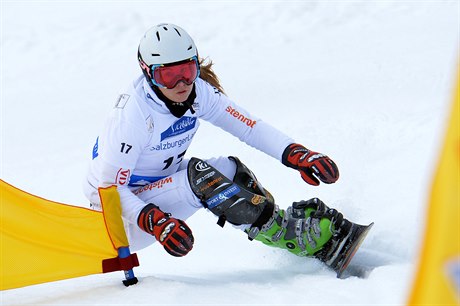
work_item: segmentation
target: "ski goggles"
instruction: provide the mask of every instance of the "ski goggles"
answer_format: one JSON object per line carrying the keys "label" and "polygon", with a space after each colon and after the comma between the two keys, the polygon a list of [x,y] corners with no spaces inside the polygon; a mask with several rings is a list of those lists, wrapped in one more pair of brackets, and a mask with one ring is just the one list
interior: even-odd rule
{"label": "ski goggles", "polygon": [[197,79],[200,73],[199,65],[197,56],[195,56],[180,63],[152,65],[151,68],[151,75],[153,76],[152,80],[153,84],[159,87],[171,89],[175,87],[182,80],[185,84],[190,85]]}

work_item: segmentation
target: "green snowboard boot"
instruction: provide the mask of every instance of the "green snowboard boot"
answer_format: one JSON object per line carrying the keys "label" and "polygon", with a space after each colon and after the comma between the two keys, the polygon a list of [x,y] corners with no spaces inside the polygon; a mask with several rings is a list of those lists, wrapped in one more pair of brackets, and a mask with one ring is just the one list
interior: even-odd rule
{"label": "green snowboard boot", "polygon": [[342,250],[342,246],[346,244],[344,238],[350,234],[353,223],[345,219],[342,214],[337,211],[326,206],[319,198],[314,198],[307,201],[294,202],[287,210],[280,209],[276,204],[271,218],[266,223],[261,226],[254,226],[247,230],[249,240],[255,239],[267,245],[285,249],[294,254],[300,256],[309,256],[316,257],[330,267],[337,271],[338,266],[331,262],[332,257],[336,258]]}

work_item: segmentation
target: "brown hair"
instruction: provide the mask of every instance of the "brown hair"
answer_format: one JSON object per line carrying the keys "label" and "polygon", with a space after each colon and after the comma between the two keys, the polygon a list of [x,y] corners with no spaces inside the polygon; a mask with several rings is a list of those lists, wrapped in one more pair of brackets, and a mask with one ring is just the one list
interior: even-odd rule
{"label": "brown hair", "polygon": [[214,87],[224,94],[226,94],[225,93],[222,86],[219,81],[218,77],[212,69],[213,63],[209,58],[199,58],[200,74],[200,78],[207,82]]}

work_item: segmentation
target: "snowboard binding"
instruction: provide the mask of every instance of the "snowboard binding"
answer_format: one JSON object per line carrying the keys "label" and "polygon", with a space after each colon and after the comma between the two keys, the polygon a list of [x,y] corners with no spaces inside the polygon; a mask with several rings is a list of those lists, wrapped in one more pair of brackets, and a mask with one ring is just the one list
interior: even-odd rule
{"label": "snowboard binding", "polygon": [[315,257],[323,262],[337,273],[337,278],[341,278],[349,265],[353,257],[368,234],[374,223],[367,225],[361,225],[352,223],[350,230],[345,236],[337,237],[332,237],[330,240],[319,252],[315,253]]}

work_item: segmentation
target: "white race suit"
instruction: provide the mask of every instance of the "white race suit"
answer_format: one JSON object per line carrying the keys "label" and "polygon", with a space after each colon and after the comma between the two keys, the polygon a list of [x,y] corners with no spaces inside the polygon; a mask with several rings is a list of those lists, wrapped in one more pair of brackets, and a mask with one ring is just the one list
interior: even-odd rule
{"label": "white race suit", "polygon": [[[171,213],[173,217],[184,220],[203,207],[199,200],[193,193],[188,182],[187,173],[187,160],[184,160],[185,153],[197,131],[201,120],[205,120],[237,137],[242,141],[281,161],[282,153],[287,146],[295,141],[270,125],[249,113],[205,81],[199,78],[195,82],[194,88],[196,95],[192,108],[179,118],[173,115],[162,100],[156,95],[142,75],[120,96],[94,146],[88,174],[84,182],[84,192],[94,209],[100,209],[100,201],[97,188],[117,185],[122,207],[122,215],[131,249],[136,250],[143,248],[155,242],[155,238],[140,229],[137,223],[139,212],[149,203],[155,203],[163,212]],[[206,161],[232,180],[237,165],[225,156]]]}

